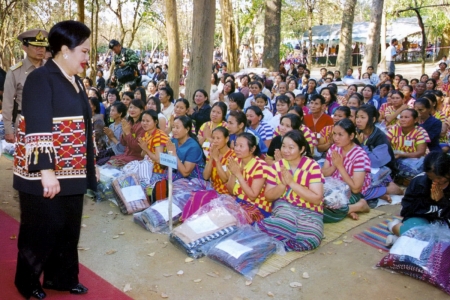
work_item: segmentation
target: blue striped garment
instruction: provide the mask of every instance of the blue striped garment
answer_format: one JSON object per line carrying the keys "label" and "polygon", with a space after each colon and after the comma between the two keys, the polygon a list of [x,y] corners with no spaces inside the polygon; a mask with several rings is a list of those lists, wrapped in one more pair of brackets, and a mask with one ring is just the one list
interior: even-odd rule
{"label": "blue striped garment", "polygon": [[260,136],[262,140],[263,141],[272,140],[274,132],[273,128],[269,125],[263,121],[261,121],[259,125],[255,130]]}

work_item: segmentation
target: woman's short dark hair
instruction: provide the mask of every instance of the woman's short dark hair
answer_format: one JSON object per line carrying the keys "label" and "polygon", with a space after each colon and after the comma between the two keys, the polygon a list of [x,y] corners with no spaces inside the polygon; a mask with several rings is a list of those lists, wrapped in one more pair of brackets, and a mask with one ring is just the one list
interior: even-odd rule
{"label": "woman's short dark hair", "polygon": [[355,125],[350,119],[345,118],[335,123],[334,127],[338,126],[344,129],[350,137],[353,133],[354,135],[353,142],[358,145],[360,145],[360,143],[357,138],[356,126]]}
{"label": "woman's short dark hair", "polygon": [[241,110],[242,108],[243,110],[245,103],[246,100],[244,94],[240,93],[242,92],[237,92],[235,93],[230,93],[228,96],[229,101],[231,100],[235,102]]}
{"label": "woman's short dark hair", "polygon": [[302,120],[303,120],[304,114],[303,109],[301,107],[294,105],[289,108],[288,113],[293,110],[297,114],[298,114],[301,119]]}
{"label": "woman's short dark hair", "polygon": [[82,80],[82,81],[87,80],[89,82],[89,86],[92,87],[93,86],[93,82],[91,78],[87,77],[84,77]]}
{"label": "woman's short dark hair", "polygon": [[156,111],[158,114],[161,113],[161,103],[159,99],[159,98],[153,96],[148,99],[147,103],[147,105],[149,101],[153,101],[155,103],[156,107]]}
{"label": "woman's short dark hair", "polygon": [[433,83],[433,91],[435,89],[437,85],[436,80],[432,79],[434,78],[429,78],[426,82],[426,83],[431,82]]}
{"label": "woman's short dark hair", "polygon": [[[138,99],[133,99],[130,104],[144,111],[145,109],[143,101],[142,101]],[[130,116],[129,115],[128,120],[129,122],[134,125],[134,119]],[[140,122],[142,118],[142,113],[139,117],[138,122]]]}
{"label": "woman's short dark hair", "polygon": [[335,112],[337,111],[341,111],[345,114],[346,118],[349,118],[351,116],[351,112],[349,107],[345,106],[340,106],[336,108]]}
{"label": "woman's short dark hair", "polygon": [[409,80],[405,78],[403,78],[398,82],[404,81],[406,84],[407,85],[409,85]]}
{"label": "woman's short dark hair", "polygon": [[306,149],[300,154],[311,158],[312,158],[312,152],[310,148],[309,144],[304,135],[300,130],[291,130],[284,135],[282,139],[282,144],[285,139],[285,138],[289,138],[293,140],[295,144],[297,144],[300,150],[303,146]]}
{"label": "woman's short dark hair", "polygon": [[450,163],[450,158],[447,154],[442,152],[443,151],[433,151],[426,155],[424,160],[423,167],[425,172],[433,172],[436,176],[443,177],[447,178],[448,180],[450,177],[450,171],[449,167]]}
{"label": "woman's short dark hair", "polygon": [[251,81],[249,75],[247,74],[245,74],[241,76],[239,80],[240,82],[243,78],[247,78],[247,81],[250,82]]}
{"label": "woman's short dark hair", "polygon": [[[173,102],[174,100],[174,95],[173,90],[170,86],[166,85],[167,86],[158,90],[161,91],[165,91],[166,93],[169,97],[169,102]],[[195,96],[195,93],[194,94]]]}
{"label": "woman's short dark hair", "polygon": [[[358,108],[357,112],[356,110],[356,114],[360,111],[361,111],[365,112],[368,116],[368,121],[366,126],[372,129],[379,118],[379,116],[380,116],[378,111],[373,105],[369,105],[365,104]],[[375,122],[374,120],[375,117]]]}
{"label": "woman's short dark hair", "polygon": [[180,98],[176,100],[175,103],[175,104],[179,102],[185,103],[184,104],[187,110],[189,109],[190,105],[189,101],[187,99],[183,98]]}
{"label": "woman's short dark hair", "polygon": [[206,100],[205,103],[208,104],[210,103],[209,99],[208,94],[204,89],[197,89],[193,94],[193,103],[195,103],[195,96],[197,92],[198,92],[202,93],[205,98],[206,96]]}
{"label": "woman's short dark hair", "polygon": [[226,128],[222,126],[219,126],[215,128],[212,132],[213,134],[216,130],[217,131],[221,132],[224,136],[225,138],[229,137],[229,132]]}
{"label": "woman's short dark hair", "polygon": [[291,102],[289,97],[285,95],[280,95],[276,97],[276,101],[274,102],[278,103],[279,102],[287,104],[289,107],[291,104]]}
{"label": "woman's short dark hair", "polygon": [[235,93],[235,85],[234,81],[225,81],[224,85],[225,85],[229,82],[231,86],[231,89],[229,94],[228,95],[228,96],[232,94],[233,93]]}
{"label": "woman's short dark hair", "polygon": [[141,95],[141,99],[142,101],[146,101],[147,98],[145,89],[142,87],[137,87],[134,92],[135,94],[137,90],[138,91],[139,91]]}
{"label": "woman's short dark hair", "polygon": [[298,87],[298,83],[297,80],[291,78],[291,80],[290,78],[287,83],[288,87],[290,83],[292,81],[294,81],[295,85],[295,89],[299,88]]}
{"label": "woman's short dark hair", "polygon": [[97,98],[100,99],[102,99],[101,95],[98,89],[94,87],[89,88],[89,91],[94,91],[94,94],[95,92]]}
{"label": "woman's short dark hair", "polygon": [[201,145],[199,144],[197,136],[193,133],[192,132],[193,123],[192,119],[188,116],[179,116],[174,119],[174,121],[177,120],[179,120],[182,124],[185,129],[187,129],[187,134],[196,141],[200,148],[201,148]]}
{"label": "woman's short dark hair", "polygon": [[418,113],[415,109],[409,108],[404,110],[401,112],[407,111],[411,112],[412,117],[415,119],[419,118],[418,117]]}
{"label": "woman's short dark hair", "polygon": [[76,21],[69,20],[60,22],[54,25],[51,29],[48,36],[49,46],[51,50],[53,57],[59,52],[61,51],[62,46],[67,46],[71,50],[78,46],[82,44],[90,37],[91,31],[86,25],[80,22]]}
{"label": "woman's short dark hair", "polygon": [[243,133],[238,134],[236,138],[244,138],[248,141],[247,142],[249,149],[253,149],[251,148],[255,147],[255,150],[251,153],[256,156],[260,156],[261,154],[261,153],[258,142],[256,136],[250,133],[246,132],[241,132]]}
{"label": "woman's short dark hair", "polygon": [[248,112],[248,110],[252,110],[256,115],[259,118],[260,122],[262,121],[263,117],[264,117],[262,112],[260,108],[259,107],[254,105],[255,106],[251,106],[246,109],[246,112]]}
{"label": "woman's short dark hair", "polygon": [[232,116],[233,117],[236,119],[237,123],[237,125],[244,124],[244,128],[247,127],[247,119],[245,113],[241,111],[230,111],[229,115],[228,117]]}
{"label": "woman's short dark hair", "polygon": [[111,106],[111,107],[115,107],[118,113],[120,114],[121,118],[127,117],[126,116],[127,112],[127,108],[125,104],[121,102],[115,101]]}
{"label": "woman's short dark hair", "polygon": [[249,86],[249,87],[253,85],[257,85],[258,86],[260,90],[262,90],[262,86],[261,82],[254,80],[255,81],[251,81],[248,86]]}
{"label": "woman's short dark hair", "polygon": [[219,101],[215,103],[212,105],[211,112],[214,107],[219,107],[220,111],[221,109],[222,117],[222,121],[224,121],[226,120],[227,108],[226,104],[222,102]]}
{"label": "woman's short dark hair", "polygon": [[426,98],[421,98],[417,99],[414,103],[414,105],[419,104],[423,105],[426,109],[431,109],[431,105],[429,100]]}
{"label": "woman's short dark hair", "polygon": [[268,98],[265,94],[261,93],[260,93],[255,96],[255,100],[258,98],[260,98],[264,100],[265,104],[268,104]]}
{"label": "woman's short dark hair", "polygon": [[[338,88],[336,84],[334,83],[329,83],[327,86],[327,88],[331,88],[335,89],[333,90],[333,94],[337,95]],[[337,72],[339,72],[338,70]]]}
{"label": "woman's short dark hair", "polygon": [[391,92],[391,96],[396,94],[400,96],[403,100],[404,99],[404,95],[401,91],[395,90]]}
{"label": "woman's short dark hair", "polygon": [[[411,85],[407,84],[403,86],[406,87],[409,89],[410,93],[412,93],[414,89],[413,88]],[[407,79],[402,79],[405,80]]]}
{"label": "woman's short dark hair", "polygon": [[94,97],[90,97],[89,100],[91,104],[95,107],[94,113],[97,114],[101,113],[100,112],[100,102],[98,98]]}
{"label": "woman's short dark hair", "polygon": [[357,93],[352,94],[349,99],[352,98],[354,98],[358,100],[359,105],[361,105],[364,99],[362,95],[360,93],[356,92]]}
{"label": "woman's short dark hair", "polygon": [[354,87],[357,92],[358,90],[358,86],[356,84],[352,84],[350,85],[349,85],[347,89],[351,87]]}
{"label": "woman's short dark hair", "polygon": [[317,88],[317,81],[315,79],[311,78],[309,79],[308,80],[308,85],[310,81],[311,82],[314,82],[315,86],[314,89]]}
{"label": "woman's short dark hair", "polygon": [[336,90],[334,88],[330,87],[325,87],[320,90],[320,95],[322,95],[322,91],[327,90],[328,90],[329,93],[331,98],[329,103],[327,104],[330,105],[335,102],[337,101],[336,92]]}
{"label": "woman's short dark hair", "polygon": [[116,91],[118,90],[114,88],[110,88],[107,93],[107,98],[109,94],[114,94],[116,97],[116,101],[120,101],[120,95],[118,91]]}
{"label": "woman's short dark hair", "polygon": [[214,84],[217,85],[218,85],[220,81],[218,77],[217,73],[212,73],[212,74],[214,78]]}
{"label": "woman's short dark hair", "polygon": [[372,93],[372,97],[376,90],[376,87],[370,84],[366,85],[365,85],[362,90],[362,91],[367,88],[368,88],[370,89]]}
{"label": "woman's short dark hair", "polygon": [[159,128],[159,122],[158,113],[156,111],[149,109],[151,110],[145,110],[142,114],[141,119],[142,117],[142,116],[146,114],[150,116],[152,118],[156,125],[156,128],[160,129]]}
{"label": "woman's short dark hair", "polygon": [[281,125],[281,121],[286,118],[290,120],[291,122],[291,128],[295,129],[300,130],[300,128],[302,124],[302,120],[298,115],[294,114],[290,114],[288,113],[280,118],[280,123]]}
{"label": "woman's short dark hair", "polygon": [[128,96],[130,99],[134,100],[134,93],[132,92],[127,91],[129,92],[123,92],[122,95],[122,99],[124,96]]}
{"label": "woman's short dark hair", "polygon": [[425,98],[432,102],[431,103],[434,109],[435,108],[436,110],[437,106],[437,99],[435,94],[431,92],[427,92],[429,93],[423,93],[425,94],[421,97],[424,98]]}

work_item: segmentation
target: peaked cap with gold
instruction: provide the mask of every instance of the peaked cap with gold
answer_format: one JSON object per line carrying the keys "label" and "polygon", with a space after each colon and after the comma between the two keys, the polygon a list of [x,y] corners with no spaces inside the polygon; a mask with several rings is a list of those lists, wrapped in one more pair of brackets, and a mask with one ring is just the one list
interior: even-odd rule
{"label": "peaked cap with gold", "polygon": [[31,45],[41,47],[47,47],[49,46],[48,39],[48,32],[44,30],[40,29],[34,29],[22,33],[17,37],[19,41],[20,41],[26,46]]}

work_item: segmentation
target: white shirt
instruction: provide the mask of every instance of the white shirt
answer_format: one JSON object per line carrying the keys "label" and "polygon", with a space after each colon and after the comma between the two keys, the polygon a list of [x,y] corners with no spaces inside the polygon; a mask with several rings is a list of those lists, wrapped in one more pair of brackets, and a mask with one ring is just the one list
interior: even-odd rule
{"label": "white shirt", "polygon": [[174,110],[174,105],[173,103],[169,103],[171,104],[166,108],[165,109],[163,104],[161,104],[161,113],[165,116],[167,120],[169,120],[171,115],[173,114]]}
{"label": "white shirt", "polygon": [[395,61],[395,58],[393,56],[397,54],[396,47],[392,45],[390,45],[386,50],[385,55],[386,59],[384,59],[388,62]]}

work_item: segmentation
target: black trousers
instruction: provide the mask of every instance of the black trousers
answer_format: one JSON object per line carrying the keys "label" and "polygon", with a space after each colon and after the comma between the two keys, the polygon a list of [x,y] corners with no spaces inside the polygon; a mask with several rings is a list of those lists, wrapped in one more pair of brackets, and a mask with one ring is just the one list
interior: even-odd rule
{"label": "black trousers", "polygon": [[28,296],[34,289],[41,286],[39,279],[43,272],[45,281],[51,281],[56,289],[69,290],[79,283],[78,278],[79,267],[77,247],[79,241],[83,204],[83,195],[59,196],[51,199],[25,193],[19,192],[21,215],[20,229],[18,239],[18,254],[15,281],[15,285],[24,296]]}

